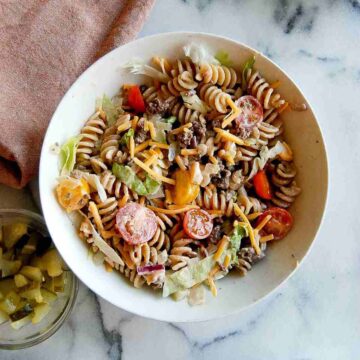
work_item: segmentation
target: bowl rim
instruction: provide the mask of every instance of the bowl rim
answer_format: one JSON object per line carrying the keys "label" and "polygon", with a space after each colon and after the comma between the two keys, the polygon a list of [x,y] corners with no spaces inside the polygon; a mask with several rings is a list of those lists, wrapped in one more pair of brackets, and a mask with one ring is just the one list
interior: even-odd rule
{"label": "bowl rim", "polygon": [[[29,337],[24,340],[5,340],[0,339],[0,349],[9,350],[17,350],[27,348],[41,343],[49,338],[57,332],[69,317],[76,302],[78,292],[79,284],[78,280],[74,273],[70,270],[71,280],[71,286],[69,296],[62,311],[45,332],[39,332],[34,335],[36,336]],[[43,228],[48,232],[45,220],[41,215],[32,211],[24,209],[15,209],[5,208],[0,210],[0,219],[10,215],[18,215],[30,218],[42,224]]]}
{"label": "bowl rim", "polygon": [[[46,197],[42,190],[43,186],[43,175],[46,165],[44,160],[47,149],[45,149],[46,139],[49,134],[50,124],[60,110],[63,102],[66,101],[71,90],[80,79],[87,76],[91,69],[112,56],[118,49],[131,43],[134,44],[153,39],[161,40],[172,35],[195,36],[201,36],[208,37],[229,42],[236,46],[240,46],[254,53],[259,55],[285,75],[296,88],[302,96],[307,102],[308,108],[312,113],[321,138],[324,150],[324,172],[326,176],[324,183],[325,190],[324,195],[324,200],[322,206],[322,213],[320,217],[319,223],[313,238],[304,255],[296,267],[270,291],[253,302],[241,307],[222,314],[210,314],[207,316],[202,316],[191,320],[187,319],[180,320],[173,318],[171,314],[165,317],[156,315],[144,310],[144,312],[139,306],[137,310],[130,308],[125,304],[120,306],[110,299],[104,297],[96,292],[91,283],[79,276],[79,279],[98,296],[99,296],[113,305],[130,313],[150,319],[166,322],[183,323],[208,321],[227,317],[241,312],[255,305],[268,298],[280,289],[294,274],[304,262],[309,254],[322,227],[324,220],[328,202],[329,182],[329,165],[328,161],[327,148],[322,131],[313,107],[305,96],[301,88],[285,70],[274,62],[260,51],[240,41],[224,36],[206,32],[178,31],[164,32],[141,37],[134,40],[128,43],[115,48],[97,60],[84,71],[72,84],[68,89],[59,102],[52,116],[46,131],[41,151],[39,175],[40,201],[46,223],[47,215],[44,210],[44,205],[46,201]],[[52,229],[48,228],[50,235]],[[75,274],[77,272],[71,269]]]}

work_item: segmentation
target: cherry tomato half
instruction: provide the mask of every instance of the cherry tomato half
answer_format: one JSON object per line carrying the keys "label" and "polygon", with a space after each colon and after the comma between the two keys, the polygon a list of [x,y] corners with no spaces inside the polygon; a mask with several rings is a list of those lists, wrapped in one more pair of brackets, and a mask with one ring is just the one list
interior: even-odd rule
{"label": "cherry tomato half", "polygon": [[258,100],[254,97],[250,95],[246,95],[239,98],[235,103],[241,110],[240,114],[235,120],[235,124],[240,128],[246,129],[250,130],[263,120],[263,110],[262,106]]}
{"label": "cherry tomato half", "polygon": [[278,240],[284,238],[288,234],[292,227],[293,223],[293,219],[291,214],[286,210],[278,207],[274,207],[267,210],[261,215],[258,217],[257,224],[259,224],[267,215],[271,215],[271,218],[264,227],[261,231],[266,234],[274,234],[274,239]]}
{"label": "cherry tomato half", "polygon": [[123,237],[125,241],[131,244],[139,244],[144,243],[150,240],[154,235],[156,231],[157,227],[157,221],[156,216],[153,211],[137,203],[132,202],[127,204],[118,210],[116,217],[116,223],[115,228],[118,233]]}
{"label": "cherry tomato half", "polygon": [[133,85],[135,86],[130,87],[128,91],[128,102],[129,106],[133,108],[136,112],[141,112],[141,113],[145,112],[145,103],[139,87],[140,86]]}
{"label": "cherry tomato half", "polygon": [[185,233],[190,237],[194,239],[204,239],[209,236],[213,228],[213,222],[210,214],[203,210],[199,209],[192,209],[187,211],[184,218],[183,224]]}
{"label": "cherry tomato half", "polygon": [[264,170],[259,170],[256,174],[253,179],[253,182],[255,190],[258,196],[262,197],[261,198],[270,200],[272,197],[270,185],[266,174]]}

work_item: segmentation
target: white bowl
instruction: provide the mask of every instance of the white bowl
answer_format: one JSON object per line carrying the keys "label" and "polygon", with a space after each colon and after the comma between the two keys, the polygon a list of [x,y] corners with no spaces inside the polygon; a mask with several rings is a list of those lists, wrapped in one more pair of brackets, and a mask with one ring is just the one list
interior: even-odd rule
{"label": "white bowl", "polygon": [[[326,153],[321,133],[312,109],[297,86],[280,68],[267,58],[251,48],[232,40],[210,34],[188,33],[180,32],[163,34],[142,38],[114,50],[96,62],[79,77],[64,96],[52,118],[43,143],[40,166],[40,194],[43,211],[47,226],[54,242],[65,261],[80,280],[96,293],[113,304],[130,312],[146,317],[165,321],[186,322],[214,319],[235,313],[265,297],[287,279],[296,270],[296,261],[301,262],[310,249],[320,225],[326,202],[328,177]],[[206,305],[190,307],[186,301],[176,302],[169,298],[164,299],[158,294],[146,289],[135,289],[116,272],[109,273],[89,260],[87,247],[79,238],[76,231],[64,210],[59,205],[54,195],[54,189],[58,175],[58,159],[51,153],[50,148],[55,142],[62,143],[71,136],[76,135],[94,110],[95,99],[103,94],[114,95],[122,84],[138,82],[142,79],[129,73],[120,66],[136,56],[147,60],[156,55],[174,58],[183,55],[182,47],[192,41],[204,44],[215,51],[224,50],[237,65],[241,66],[252,54],[256,53],[256,66],[270,82],[280,80],[281,84],[278,90],[288,101],[295,103],[305,102],[308,106],[308,110],[304,112],[284,112],[286,138],[294,150],[298,174],[297,180],[303,190],[291,210],[295,219],[294,228],[284,240],[275,243],[268,249],[266,258],[255,266],[246,277],[230,276],[218,281],[219,293],[215,299],[208,293]]]}

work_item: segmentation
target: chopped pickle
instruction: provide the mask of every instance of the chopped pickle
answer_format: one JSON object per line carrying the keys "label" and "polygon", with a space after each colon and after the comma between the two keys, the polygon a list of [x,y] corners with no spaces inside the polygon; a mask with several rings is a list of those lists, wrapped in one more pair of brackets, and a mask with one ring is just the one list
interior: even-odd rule
{"label": "chopped pickle", "polygon": [[16,287],[20,288],[21,287],[28,285],[29,283],[27,279],[24,275],[19,273],[14,276],[14,279]]}
{"label": "chopped pickle", "polygon": [[34,299],[37,303],[41,303],[43,300],[43,298],[40,291],[40,284],[38,283],[35,283],[31,284],[19,293],[20,296],[30,301]]}
{"label": "chopped pickle", "polygon": [[31,260],[30,265],[40,269],[41,271],[46,272],[47,269],[46,268],[44,264],[44,262],[42,258],[37,256],[34,256]]}
{"label": "chopped pickle", "polygon": [[41,241],[41,235],[38,233],[32,233],[29,238],[25,245],[23,247],[21,251],[22,254],[32,254],[36,252],[38,242]]}
{"label": "chopped pickle", "polygon": [[43,288],[44,288],[51,292],[55,292],[54,281],[54,279],[46,274],[45,275],[45,282],[42,284]]}
{"label": "chopped pickle", "polygon": [[31,305],[28,303],[24,303],[26,304],[22,304],[21,308],[12,314],[10,316],[11,321],[16,321],[21,319],[32,313],[33,309]]}
{"label": "chopped pickle", "polygon": [[19,295],[13,291],[12,291],[6,295],[4,299],[0,301],[0,310],[4,311],[5,313],[9,315],[15,312],[19,303],[20,303],[21,299]]}
{"label": "chopped pickle", "polygon": [[45,253],[42,258],[43,263],[47,270],[49,276],[54,277],[61,275],[63,272],[62,266],[62,262],[63,262],[58,253],[56,249],[51,249]]}
{"label": "chopped pickle", "polygon": [[57,298],[57,294],[44,288],[41,288],[40,291],[43,298],[43,302],[48,303],[50,303],[56,300]]}
{"label": "chopped pickle", "polygon": [[27,278],[34,281],[39,283],[43,281],[43,276],[41,271],[39,268],[31,266],[23,266],[20,271],[19,273],[23,275]]}
{"label": "chopped pickle", "polygon": [[28,315],[16,321],[11,321],[11,327],[15,329],[16,330],[20,329],[22,327],[30,322],[31,322],[32,318],[32,314],[28,314]]}
{"label": "chopped pickle", "polygon": [[3,258],[1,259],[0,260],[0,267],[1,277],[4,278],[17,273],[21,267],[22,264],[20,260],[7,260]]}
{"label": "chopped pickle", "polygon": [[61,275],[53,278],[54,287],[54,291],[57,292],[62,292],[64,291],[65,283],[65,277],[63,272]]}
{"label": "chopped pickle", "polygon": [[5,248],[9,249],[15,246],[15,244],[19,241],[22,236],[26,234],[28,229],[28,225],[24,223],[13,223],[15,224],[5,225],[3,227],[3,236]]}
{"label": "chopped pickle", "polygon": [[41,304],[37,304],[34,308],[34,314],[32,318],[32,323],[36,324],[37,323],[38,323],[47,315],[50,310],[50,305],[47,303],[39,303]]}
{"label": "chopped pickle", "polygon": [[16,288],[14,280],[15,279],[9,278],[7,279],[0,280],[0,294],[4,297],[10,292],[15,290]]}

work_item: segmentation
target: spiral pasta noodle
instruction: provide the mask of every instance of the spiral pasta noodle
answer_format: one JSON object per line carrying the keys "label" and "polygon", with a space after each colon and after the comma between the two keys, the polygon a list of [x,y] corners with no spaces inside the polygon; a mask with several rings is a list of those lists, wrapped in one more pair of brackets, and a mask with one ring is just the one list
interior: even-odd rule
{"label": "spiral pasta noodle", "polygon": [[226,113],[228,108],[228,99],[231,99],[231,96],[212,84],[201,84],[199,87],[199,92],[200,98],[206,102],[212,109],[216,110],[220,113]]}
{"label": "spiral pasta noodle", "polygon": [[204,83],[209,83],[220,86],[225,89],[233,89],[238,81],[238,77],[236,72],[233,68],[222,65],[206,64],[202,64],[199,68],[195,77],[197,81],[201,81]]}
{"label": "spiral pasta noodle", "polygon": [[275,91],[263,77],[256,71],[251,70],[253,69],[248,69],[246,74],[247,88],[250,93],[260,101],[265,109],[269,109],[273,107],[278,108],[285,104],[285,100],[282,99],[280,94],[276,93]]}
{"label": "spiral pasta noodle", "polygon": [[189,71],[184,71],[182,73],[170,80],[169,80],[167,84],[161,86],[161,91],[165,99],[167,99],[173,96],[177,97],[180,96],[181,91],[182,92],[186,92],[195,89],[198,85],[198,84],[194,79],[192,75]]}
{"label": "spiral pasta noodle", "polygon": [[104,120],[99,117],[99,112],[97,112],[88,120],[83,128],[82,128],[80,133],[82,137],[78,145],[76,152],[76,161],[78,169],[87,169],[90,165],[90,159],[94,152],[97,143],[103,134],[106,127]]}

